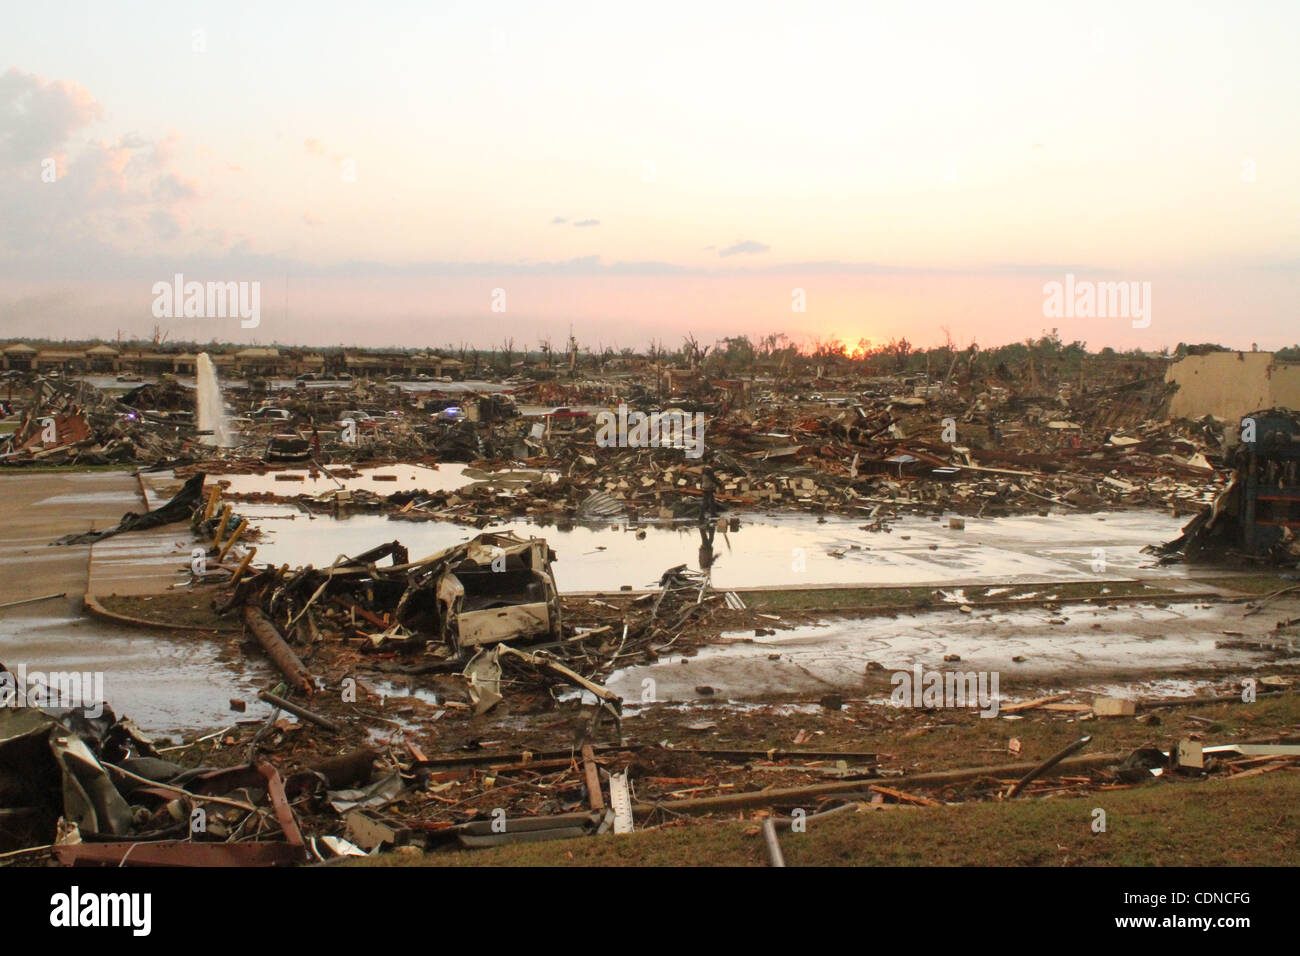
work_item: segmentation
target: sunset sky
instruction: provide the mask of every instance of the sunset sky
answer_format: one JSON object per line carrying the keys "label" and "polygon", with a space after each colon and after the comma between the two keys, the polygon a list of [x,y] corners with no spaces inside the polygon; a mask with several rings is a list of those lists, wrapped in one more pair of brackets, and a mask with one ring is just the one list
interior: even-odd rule
{"label": "sunset sky", "polygon": [[[1258,3],[603,3],[51,2],[7,6],[0,38],[0,337],[142,336],[161,323],[174,339],[413,346],[564,340],[571,324],[582,344],[644,347],[649,341],[782,331],[796,339],[890,340],[1000,344],[1051,329],[1093,346],[1158,348],[1183,341],[1272,348],[1300,341],[1300,56],[1300,4]],[[188,279],[261,282],[262,324],[246,331],[233,319],[154,319],[151,286],[180,272]],[[1043,285],[1069,273],[1083,280],[1151,282],[1151,325],[1138,329],[1125,319],[1045,318]],[[490,311],[496,288],[505,290],[506,312]],[[793,290],[803,289],[807,311],[792,311]]]}

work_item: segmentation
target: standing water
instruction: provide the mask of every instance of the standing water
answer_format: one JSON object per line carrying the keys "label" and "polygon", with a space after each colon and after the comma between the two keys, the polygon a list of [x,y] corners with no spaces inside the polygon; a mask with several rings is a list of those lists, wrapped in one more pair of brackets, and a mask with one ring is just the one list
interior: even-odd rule
{"label": "standing water", "polygon": [[198,354],[196,363],[197,383],[197,414],[199,431],[206,433],[202,436],[202,444],[229,447],[232,443],[230,429],[224,407],[215,367],[207,352]]}

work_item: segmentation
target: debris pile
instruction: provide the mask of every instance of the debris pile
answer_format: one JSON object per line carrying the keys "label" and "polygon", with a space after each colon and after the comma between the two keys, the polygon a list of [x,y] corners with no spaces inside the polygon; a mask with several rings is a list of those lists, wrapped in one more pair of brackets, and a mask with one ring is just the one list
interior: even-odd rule
{"label": "debris pile", "polygon": [[[0,810],[7,825],[0,829],[0,852],[50,852],[65,865],[263,865],[306,862],[309,858],[289,796],[321,788],[316,776],[300,776],[287,784],[273,765],[252,755],[246,767],[184,767],[165,758],[128,718],[120,720],[104,701],[59,708],[61,690],[34,684],[0,665],[0,688],[7,704],[0,707]],[[13,706],[16,695],[24,696],[23,706]],[[47,697],[57,705],[40,706]]]}
{"label": "debris pile", "polygon": [[[791,379],[756,397],[751,383],[656,367],[649,379],[613,373],[605,381],[507,381],[482,392],[434,384],[421,393],[379,381],[300,382],[272,392],[251,382],[226,394],[235,406],[233,448],[212,448],[193,423],[193,390],[170,378],[137,387],[117,400],[83,382],[38,378],[2,460],[6,463],[186,462],[214,474],[277,463],[301,463],[312,468],[392,462],[463,462],[488,471],[525,467],[540,474],[531,484],[503,489],[486,485],[388,499],[358,497],[348,505],[398,513],[408,520],[533,516],[557,520],[595,520],[618,517],[670,520],[712,515],[704,497],[729,511],[770,508],[870,517],[947,511],[988,517],[1058,508],[1081,511],[1123,506],[1160,506],[1193,513],[1223,489],[1228,430],[1214,419],[1171,421],[1162,416],[1170,394],[1160,361],[1109,363],[1094,359],[1086,380],[1054,379],[1029,362],[1027,374],[996,369],[990,378],[946,375],[821,376],[805,385],[824,390],[830,398]],[[679,449],[602,447],[594,411],[627,403],[648,414],[698,413],[705,417],[704,458],[684,457]],[[520,406],[524,400],[599,403],[586,406]]]}
{"label": "debris pile", "polygon": [[193,423],[192,411],[143,410],[113,398],[83,381],[39,378],[31,386],[31,399],[17,417],[17,427],[0,442],[0,461],[7,465],[99,465],[115,463],[155,464],[187,459],[199,437]]}
{"label": "debris pile", "polygon": [[1230,479],[1222,491],[1189,522],[1178,539],[1146,549],[1164,560],[1261,562],[1292,567],[1300,565],[1300,428],[1300,415],[1287,409],[1265,409],[1245,415],[1242,440],[1231,447],[1224,463],[1232,469]]}

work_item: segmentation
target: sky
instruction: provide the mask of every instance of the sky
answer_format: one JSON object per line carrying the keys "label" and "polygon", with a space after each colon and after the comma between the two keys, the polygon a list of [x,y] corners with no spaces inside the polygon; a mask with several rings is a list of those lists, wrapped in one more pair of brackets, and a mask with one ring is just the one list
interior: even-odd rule
{"label": "sky", "polygon": [[[535,345],[541,340],[621,347],[783,332],[796,341],[1000,344],[1050,332],[1099,347],[1156,349],[1186,341],[1272,349],[1300,341],[1300,58],[1293,55],[1300,3],[1200,3],[602,3],[70,2],[7,5],[0,37],[0,338],[149,337],[157,327],[174,340],[331,345]],[[155,283],[185,281],[258,283],[260,310],[255,328],[223,315],[157,317]],[[1047,285],[1125,282],[1147,291],[1148,315],[1049,314]]]}

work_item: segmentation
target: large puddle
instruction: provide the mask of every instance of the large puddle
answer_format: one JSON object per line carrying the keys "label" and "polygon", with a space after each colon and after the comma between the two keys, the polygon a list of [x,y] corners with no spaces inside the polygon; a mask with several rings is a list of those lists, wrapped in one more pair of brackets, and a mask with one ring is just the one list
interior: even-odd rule
{"label": "large puddle", "polygon": [[[1186,519],[1155,511],[966,520],[964,531],[920,516],[892,520],[890,532],[865,530],[861,520],[803,515],[741,515],[736,526],[715,526],[710,539],[690,523],[539,524],[527,521],[495,521],[480,529],[446,521],[412,522],[365,514],[337,520],[276,503],[249,503],[236,506],[261,530],[257,563],[327,566],[339,555],[353,555],[396,538],[417,558],[469,539],[482,529],[545,537],[560,557],[554,566],[561,590],[572,593],[651,587],[667,567],[710,568],[715,588],[859,585],[925,585],[943,587],[950,602],[961,603],[965,584],[1021,584],[1108,579],[1178,580],[1185,570],[1155,568],[1140,548],[1175,537]],[[1119,610],[1073,605],[1057,612],[1034,608],[957,610],[834,622],[766,635],[728,634],[733,643],[705,648],[698,655],[617,673],[610,685],[630,700],[640,699],[643,679],[654,679],[659,701],[694,702],[699,685],[715,687],[717,699],[864,690],[864,671],[871,660],[892,671],[919,663],[932,669],[994,670],[1020,678],[1070,682],[1173,678],[1194,666],[1248,672],[1266,658],[1255,652],[1216,646],[1224,631],[1251,631],[1238,605],[1197,606],[1185,601],[1164,608],[1125,602]],[[226,636],[174,637],[105,623],[45,607],[14,609],[0,616],[0,661],[37,670],[102,671],[108,703],[152,734],[223,727],[258,713],[255,678],[271,676],[264,663],[230,658]],[[152,591],[185,578],[190,535],[184,524],[100,541],[91,576],[96,593],[130,593],[133,580]],[[482,479],[506,487],[536,474],[488,475],[457,463],[434,468],[406,465],[380,466],[342,483],[383,495],[404,489],[452,490]],[[70,487],[37,489],[32,509],[112,514],[140,508],[118,476],[89,474]],[[0,540],[0,561],[10,572],[51,573],[82,560],[85,551],[47,547],[47,540],[16,528]],[[276,481],[273,474],[228,476],[235,491],[320,494],[338,486],[331,478],[297,469],[304,481]],[[179,482],[165,475],[146,476],[150,506],[161,504]],[[250,701],[248,714],[234,715],[228,707],[232,696]],[[399,695],[410,689],[395,680],[387,690]],[[944,664],[945,654],[958,654],[961,663]]]}
{"label": "large puddle", "polygon": [[[822,521],[806,515],[742,516],[737,530],[715,531],[712,540],[712,584],[718,588],[854,585],[941,585],[953,583],[1010,583],[1185,576],[1181,568],[1155,568],[1140,548],[1175,537],[1185,520],[1161,513],[1136,511],[1101,516],[1077,515],[967,520],[964,532],[924,518],[904,518],[893,523],[891,533],[863,531],[859,521],[836,517]],[[694,524],[592,525],[542,525],[528,521],[500,521],[483,529],[544,537],[559,557],[553,568],[562,592],[612,591],[626,585],[639,590],[656,583],[663,570],[682,564],[700,571],[705,543]],[[257,560],[276,564],[328,566],[339,554],[352,555],[396,538],[415,559],[472,538],[478,530],[454,523],[393,521],[381,515],[358,515],[339,520],[310,516],[284,506],[248,504],[239,509],[263,530]]]}
{"label": "large puddle", "polygon": [[[150,735],[176,735],[199,728],[220,728],[257,715],[263,708],[257,701],[253,667],[234,667],[219,658],[219,644],[209,634],[189,639],[164,638],[152,632],[104,623],[89,617],[45,616],[0,616],[0,660],[14,672],[22,664],[29,673],[58,671],[102,674],[103,698],[119,716],[129,717]],[[230,698],[240,698],[249,702],[248,713],[231,713]],[[270,670],[261,670],[261,686],[267,682]]]}
{"label": "large puddle", "polygon": [[460,463],[448,463],[433,467],[418,465],[392,465],[361,469],[357,472],[343,466],[328,466],[329,475],[317,469],[288,469],[260,474],[209,474],[207,482],[219,482],[233,494],[269,493],[292,497],[300,494],[317,495],[342,489],[353,491],[364,490],[383,496],[398,492],[425,491],[454,491],[478,482],[486,482],[496,487],[506,487],[522,485],[539,477],[541,473],[533,471],[485,472]]}
{"label": "large puddle", "polygon": [[[879,683],[867,693],[867,663],[879,664],[886,675],[921,665],[926,671],[997,672],[1002,680],[1060,681],[1061,686],[1201,668],[1238,669],[1244,677],[1272,658],[1257,651],[1218,646],[1225,630],[1256,631],[1262,638],[1270,623],[1254,624],[1257,618],[1244,618],[1241,605],[1179,603],[1161,607],[1145,603],[1118,607],[1070,606],[1055,612],[1037,608],[969,614],[934,612],[904,617],[830,621],[755,638],[751,632],[724,635],[734,643],[704,647],[694,657],[669,656],[654,664],[615,672],[606,685],[632,700],[641,699],[647,678],[653,680],[656,701],[702,700],[695,688],[706,684],[719,696],[746,699],[771,695],[846,692],[880,698]],[[944,662],[952,654],[961,660]]]}

